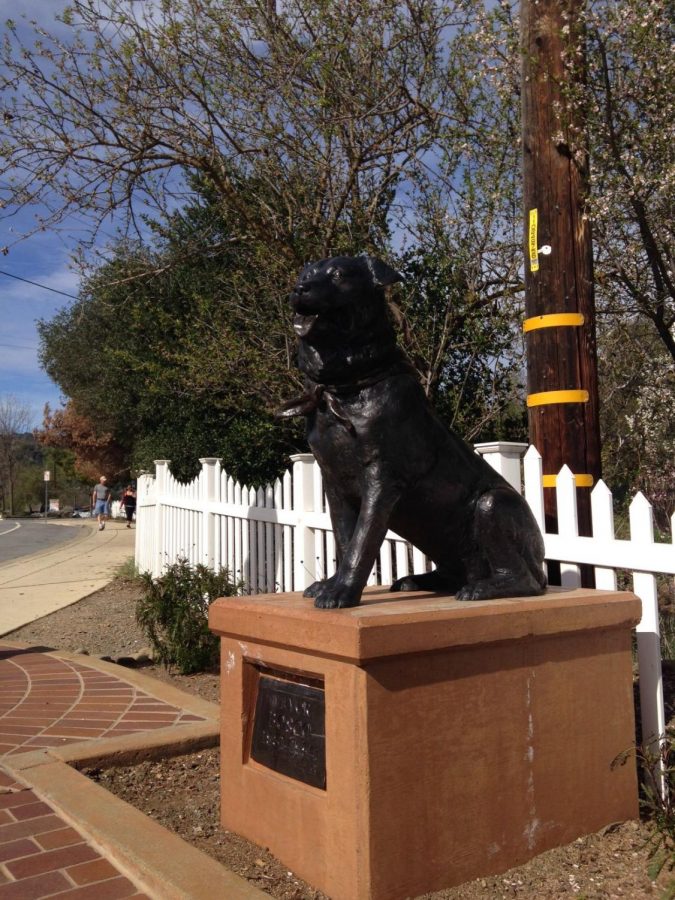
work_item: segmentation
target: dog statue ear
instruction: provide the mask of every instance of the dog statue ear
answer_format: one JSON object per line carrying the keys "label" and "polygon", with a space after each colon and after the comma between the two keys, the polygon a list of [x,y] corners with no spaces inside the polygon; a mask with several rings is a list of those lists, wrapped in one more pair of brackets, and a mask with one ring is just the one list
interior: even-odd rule
{"label": "dog statue ear", "polygon": [[377,258],[366,256],[364,260],[371,276],[374,287],[384,287],[388,285],[404,281],[403,276],[387,264]]}

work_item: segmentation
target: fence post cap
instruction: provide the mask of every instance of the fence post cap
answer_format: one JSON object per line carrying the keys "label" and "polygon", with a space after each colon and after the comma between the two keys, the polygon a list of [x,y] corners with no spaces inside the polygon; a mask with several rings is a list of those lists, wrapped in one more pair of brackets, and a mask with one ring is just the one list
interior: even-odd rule
{"label": "fence post cap", "polygon": [[290,456],[290,459],[293,463],[298,462],[302,462],[306,463],[314,461],[314,455],[311,453],[301,453],[299,454],[294,454]]}
{"label": "fence post cap", "polygon": [[217,463],[222,462],[222,458],[216,457],[207,457],[203,458],[199,458],[199,462],[202,464],[209,464],[214,465]]}
{"label": "fence post cap", "polygon": [[525,453],[528,447],[527,443],[520,442],[498,441],[484,442],[472,444],[477,452],[482,454],[486,453],[495,452],[519,454]]}

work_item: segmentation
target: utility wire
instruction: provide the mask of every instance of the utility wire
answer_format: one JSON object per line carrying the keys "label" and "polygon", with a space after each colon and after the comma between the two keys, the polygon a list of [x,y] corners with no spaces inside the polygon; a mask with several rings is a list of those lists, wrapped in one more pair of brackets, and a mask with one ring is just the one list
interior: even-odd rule
{"label": "utility wire", "polygon": [[17,349],[35,350],[39,349],[38,346],[16,345],[14,344],[0,343],[0,347],[6,348]]}
{"label": "utility wire", "polygon": [[17,275],[8,272],[0,269],[0,274],[29,284],[37,287],[46,290],[74,299],[80,299],[76,296],[47,286]]}

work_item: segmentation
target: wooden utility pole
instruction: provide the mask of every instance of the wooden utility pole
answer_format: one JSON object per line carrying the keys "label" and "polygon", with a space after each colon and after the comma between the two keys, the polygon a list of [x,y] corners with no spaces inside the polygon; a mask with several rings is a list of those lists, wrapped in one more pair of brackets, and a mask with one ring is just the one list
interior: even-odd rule
{"label": "wooden utility pole", "polygon": [[590,489],[601,475],[591,229],[584,212],[588,186],[588,158],[585,150],[583,113],[570,100],[570,90],[583,79],[583,47],[578,32],[583,0],[521,0],[523,160],[525,228],[526,342],[528,378],[528,404],[530,439],[543,457],[545,509],[548,529],[556,529],[555,477],[565,463],[576,476],[580,534],[590,534]]}

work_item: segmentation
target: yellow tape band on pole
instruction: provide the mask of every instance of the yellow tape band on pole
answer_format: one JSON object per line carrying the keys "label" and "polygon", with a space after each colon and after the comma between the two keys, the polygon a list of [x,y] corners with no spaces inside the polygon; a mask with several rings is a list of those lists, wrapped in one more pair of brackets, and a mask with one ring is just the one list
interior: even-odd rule
{"label": "yellow tape band on pole", "polygon": [[545,405],[567,403],[584,403],[589,401],[589,392],[586,390],[559,390],[557,391],[549,391],[531,394],[527,398],[527,406],[531,407]]}
{"label": "yellow tape band on pole", "polygon": [[[594,479],[592,475],[586,474],[579,474],[574,476],[576,487],[585,487],[589,488],[594,486]],[[545,488],[556,488],[557,479],[557,475],[544,475],[542,479],[544,489]]]}
{"label": "yellow tape band on pole", "polygon": [[536,208],[529,211],[528,245],[529,255],[530,271],[535,272],[539,270],[538,235],[538,211]]}
{"label": "yellow tape band on pole", "polygon": [[526,319],[523,324],[523,332],[528,332],[544,328],[570,326],[577,327],[583,325],[585,320],[583,314],[579,313],[559,313],[536,316]]}

